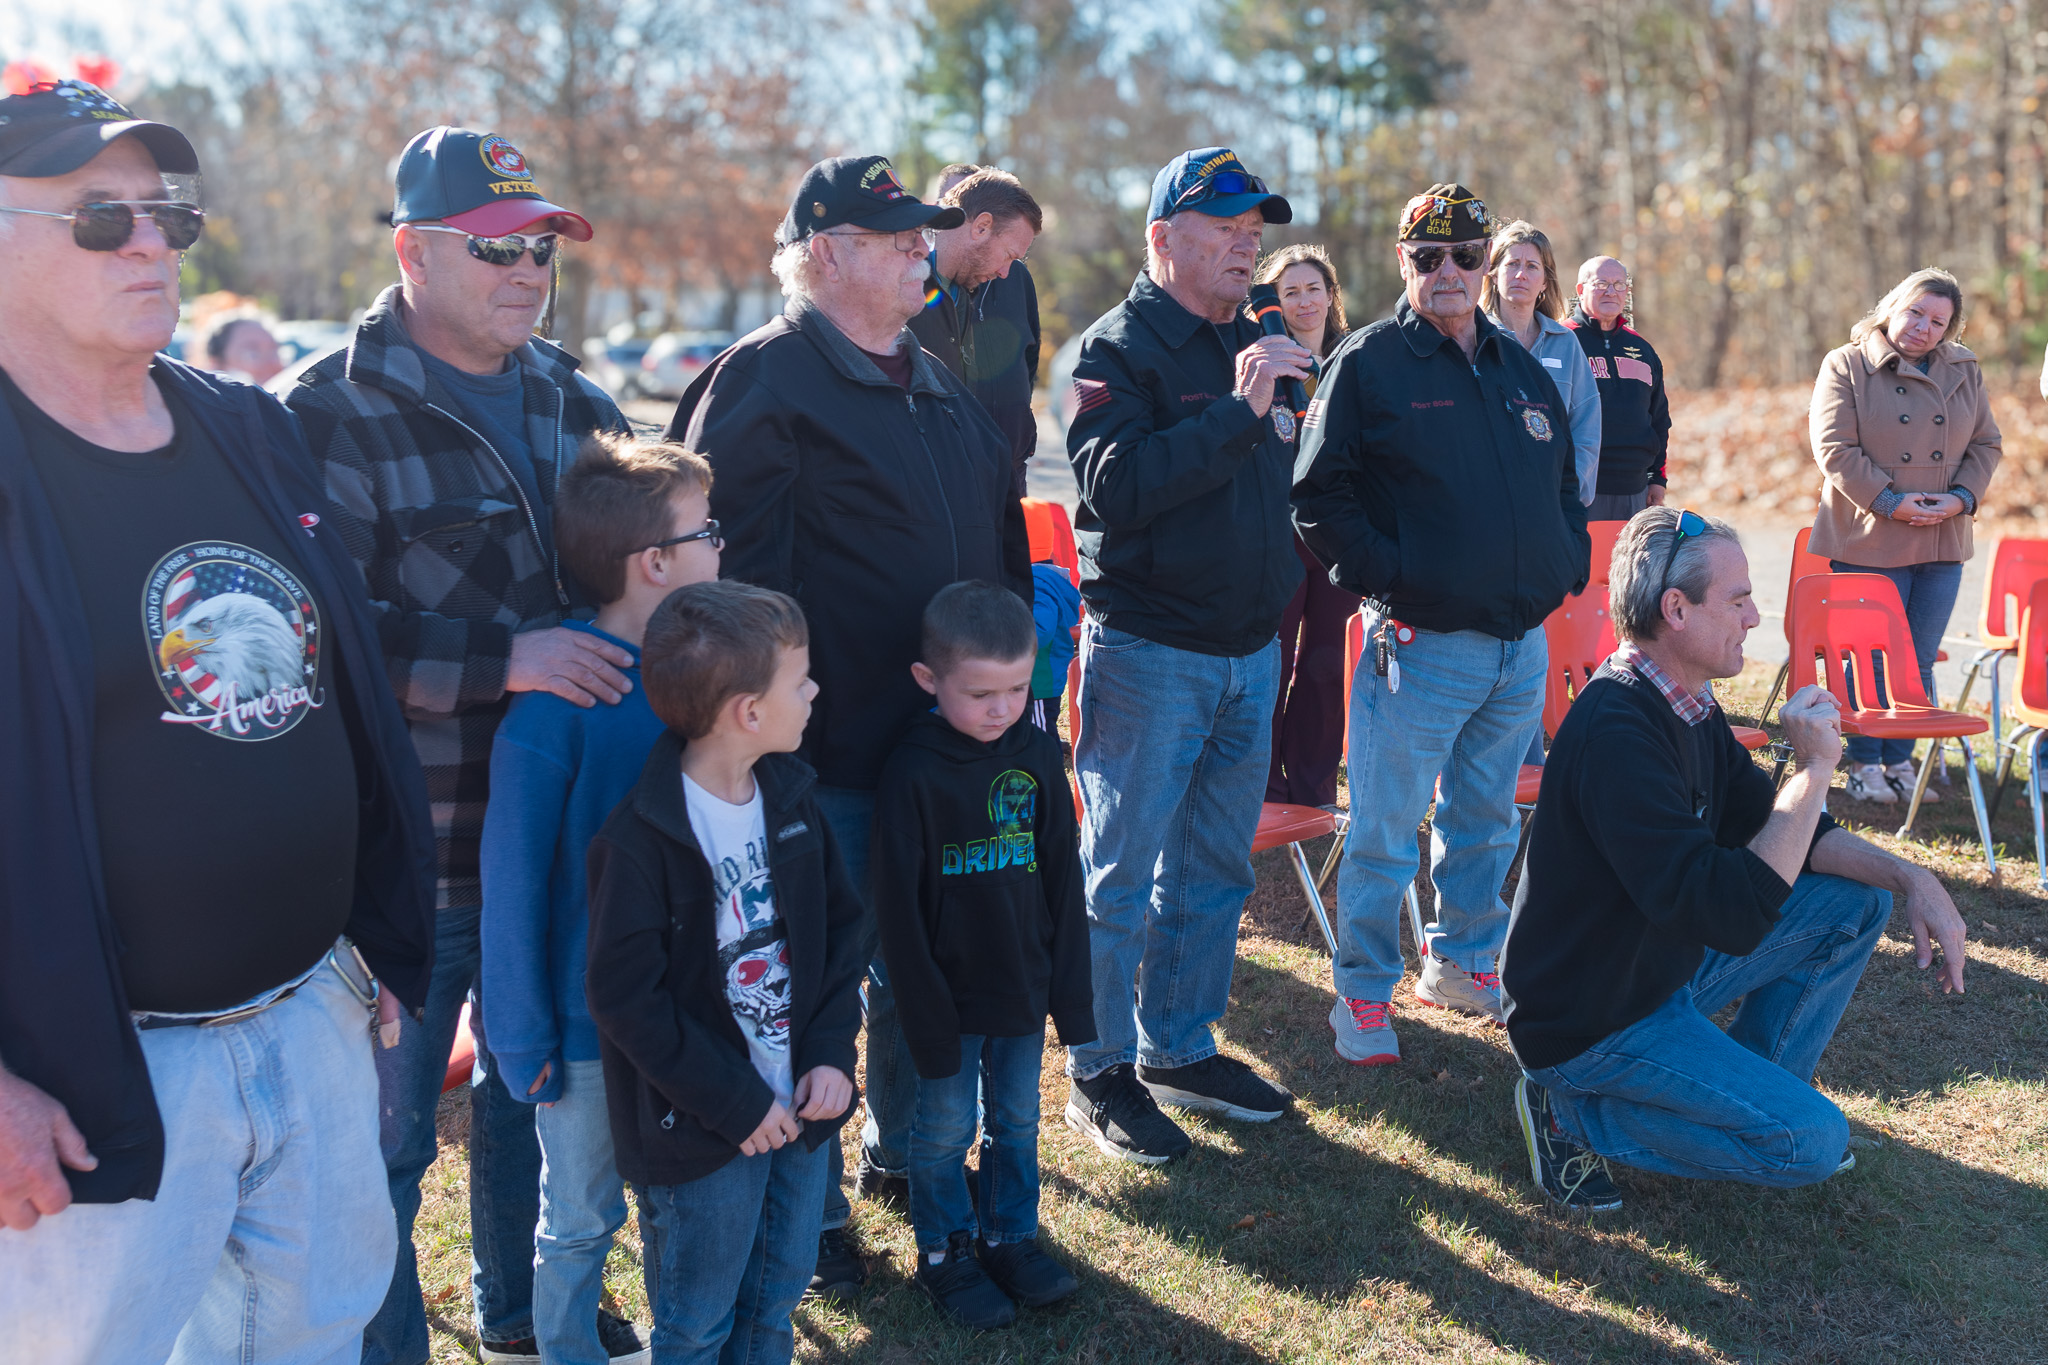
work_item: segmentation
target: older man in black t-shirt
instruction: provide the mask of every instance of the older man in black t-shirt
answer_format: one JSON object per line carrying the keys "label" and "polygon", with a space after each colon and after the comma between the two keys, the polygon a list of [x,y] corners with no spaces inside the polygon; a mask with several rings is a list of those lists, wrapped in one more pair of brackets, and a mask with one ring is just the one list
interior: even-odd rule
{"label": "older man in black t-shirt", "polygon": [[298,428],[268,395],[155,357],[176,324],[178,262],[204,221],[178,183],[198,170],[190,144],[171,127],[137,121],[96,87],[66,80],[0,102],[0,313],[0,716],[0,785],[10,801],[0,840],[0,1353],[19,1360],[334,1359],[350,1353],[383,1294],[394,1238],[378,1143],[372,1022],[390,1047],[399,1033],[399,997],[417,1006],[431,965],[430,828],[423,783],[382,671],[362,582],[322,518]]}

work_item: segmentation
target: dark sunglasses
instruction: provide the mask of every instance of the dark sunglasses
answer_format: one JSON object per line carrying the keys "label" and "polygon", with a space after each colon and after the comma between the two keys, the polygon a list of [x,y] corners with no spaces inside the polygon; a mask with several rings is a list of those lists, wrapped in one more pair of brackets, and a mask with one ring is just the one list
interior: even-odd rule
{"label": "dark sunglasses", "polygon": [[1480,269],[1486,261],[1486,250],[1483,243],[1470,243],[1450,246],[1430,245],[1411,249],[1407,255],[1418,273],[1426,275],[1439,269],[1447,253],[1457,268],[1468,271]]}
{"label": "dark sunglasses", "polygon": [[132,238],[137,209],[146,211],[171,249],[182,251],[191,247],[203,232],[204,212],[198,206],[185,202],[152,200],[148,201],[104,201],[82,204],[72,213],[57,213],[0,205],[0,212],[70,221],[75,245],[90,251],[115,251]]}
{"label": "dark sunglasses", "polygon": [[720,530],[720,523],[715,519],[707,519],[703,528],[691,533],[662,540],[640,548],[630,553],[637,554],[649,550],[665,548],[701,540],[709,540],[715,550],[723,550],[725,542]]}
{"label": "dark sunglasses", "polygon": [[469,234],[458,228],[437,224],[415,224],[409,225],[419,230],[461,235],[466,238],[468,252],[475,259],[496,266],[508,267],[517,264],[523,254],[531,250],[535,266],[546,268],[558,249],[558,235],[553,233],[530,235],[514,233],[491,237]]}
{"label": "dark sunglasses", "polygon": [[1690,510],[1682,510],[1676,524],[1676,533],[1665,562],[1658,595],[1659,601],[1670,586],[1669,580],[1679,549],[1686,540],[1705,534],[1708,528],[1704,517]]}
{"label": "dark sunglasses", "polygon": [[1171,209],[1175,211],[1217,198],[1247,193],[1270,193],[1266,184],[1262,179],[1242,171],[1222,170],[1200,179],[1183,189],[1173,202]]}

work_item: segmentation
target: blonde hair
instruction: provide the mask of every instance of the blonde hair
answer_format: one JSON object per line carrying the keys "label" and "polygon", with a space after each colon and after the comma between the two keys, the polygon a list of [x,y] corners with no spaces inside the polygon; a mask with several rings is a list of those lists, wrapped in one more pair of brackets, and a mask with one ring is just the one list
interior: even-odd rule
{"label": "blonde hair", "polygon": [[1935,345],[1958,339],[1964,327],[1963,294],[1956,277],[1948,271],[1930,267],[1913,272],[1884,295],[1875,306],[1852,326],[1850,333],[1851,343],[1860,344],[1874,331],[1883,331],[1893,316],[1923,295],[1932,295],[1946,299],[1952,303],[1952,314],[1947,328]]}
{"label": "blonde hair", "polygon": [[1328,356],[1349,330],[1344,307],[1342,291],[1332,263],[1324,247],[1314,244],[1296,244],[1281,248],[1268,255],[1255,274],[1255,283],[1276,284],[1287,269],[1304,264],[1314,267],[1322,276],[1330,301],[1328,319],[1323,333],[1321,359]]}
{"label": "blonde hair", "polygon": [[1562,320],[1566,310],[1553,250],[1547,235],[1526,220],[1515,220],[1500,228],[1492,237],[1489,249],[1486,274],[1482,283],[1481,306],[1486,313],[1497,315],[1502,302],[1494,278],[1511,246],[1528,243],[1537,249],[1545,275],[1545,283],[1535,305],[1536,311],[1553,319]]}

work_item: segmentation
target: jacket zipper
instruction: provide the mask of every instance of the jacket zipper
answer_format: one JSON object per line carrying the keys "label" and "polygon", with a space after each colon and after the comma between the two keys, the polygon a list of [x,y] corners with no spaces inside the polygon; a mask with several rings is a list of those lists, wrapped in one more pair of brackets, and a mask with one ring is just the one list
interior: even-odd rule
{"label": "jacket zipper", "polygon": [[953,558],[953,577],[956,581],[960,575],[960,567],[957,531],[946,492],[941,471],[918,413],[913,394],[906,391],[905,396],[911,418],[919,434],[921,443],[931,466],[943,510],[945,514]]}
{"label": "jacket zipper", "polygon": [[550,550],[539,531],[536,516],[522,486],[509,469],[509,465],[492,444],[472,428],[444,409],[428,401],[423,407],[454,424],[489,452],[513,490],[525,517],[537,551],[549,560],[552,583],[559,605],[566,610],[571,604],[562,581],[558,559]]}

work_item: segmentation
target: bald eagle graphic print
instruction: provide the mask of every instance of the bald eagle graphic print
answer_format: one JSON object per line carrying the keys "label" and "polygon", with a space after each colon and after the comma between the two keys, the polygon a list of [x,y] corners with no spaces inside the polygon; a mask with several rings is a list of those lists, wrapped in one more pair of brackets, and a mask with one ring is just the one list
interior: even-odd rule
{"label": "bald eagle graphic print", "polygon": [[325,701],[318,673],[321,648],[318,613],[304,585],[279,562],[247,546],[218,542],[189,544],[167,554],[148,575],[143,596],[143,624],[164,706],[160,719],[230,740],[260,741],[285,733]]}

